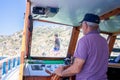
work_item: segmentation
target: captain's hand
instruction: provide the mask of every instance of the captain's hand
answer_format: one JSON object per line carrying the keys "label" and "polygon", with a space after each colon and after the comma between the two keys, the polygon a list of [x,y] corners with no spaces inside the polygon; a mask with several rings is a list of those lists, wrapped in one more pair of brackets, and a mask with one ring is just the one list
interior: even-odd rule
{"label": "captain's hand", "polygon": [[57,68],[54,73],[57,74],[57,75],[62,77],[62,71],[65,69],[63,68],[65,67],[61,66]]}

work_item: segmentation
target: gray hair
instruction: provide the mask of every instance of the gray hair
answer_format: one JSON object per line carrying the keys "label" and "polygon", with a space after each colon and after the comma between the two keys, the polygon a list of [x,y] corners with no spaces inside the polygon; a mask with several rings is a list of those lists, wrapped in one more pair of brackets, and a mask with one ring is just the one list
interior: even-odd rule
{"label": "gray hair", "polygon": [[86,21],[87,25],[91,27],[99,26],[97,23],[89,22]]}

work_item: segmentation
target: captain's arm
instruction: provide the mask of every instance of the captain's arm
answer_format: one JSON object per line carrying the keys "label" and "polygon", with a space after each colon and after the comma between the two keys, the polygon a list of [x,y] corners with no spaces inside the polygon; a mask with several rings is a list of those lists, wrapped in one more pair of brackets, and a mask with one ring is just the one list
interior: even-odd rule
{"label": "captain's arm", "polygon": [[71,66],[64,70],[62,66],[56,69],[55,72],[56,74],[62,77],[72,76],[80,72],[83,66],[85,61],[84,60],[79,58],[75,58],[74,62]]}

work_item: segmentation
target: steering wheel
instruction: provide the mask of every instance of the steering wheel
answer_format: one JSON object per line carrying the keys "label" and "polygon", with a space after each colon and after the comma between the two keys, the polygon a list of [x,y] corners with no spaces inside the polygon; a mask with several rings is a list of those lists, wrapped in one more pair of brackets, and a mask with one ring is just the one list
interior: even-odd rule
{"label": "steering wheel", "polygon": [[[62,80],[60,77],[61,77],[55,74],[53,75],[52,76],[50,80]],[[75,76],[71,76],[71,77],[69,77],[69,80],[75,80]],[[63,80],[64,80],[64,79]]]}
{"label": "steering wheel", "polygon": [[60,77],[57,75],[55,74],[51,76],[51,80],[60,80]]}
{"label": "steering wheel", "polygon": [[56,75],[57,74],[53,74],[48,70],[47,69],[45,70],[49,75],[50,73],[51,79],[49,80],[60,80],[60,76]]}

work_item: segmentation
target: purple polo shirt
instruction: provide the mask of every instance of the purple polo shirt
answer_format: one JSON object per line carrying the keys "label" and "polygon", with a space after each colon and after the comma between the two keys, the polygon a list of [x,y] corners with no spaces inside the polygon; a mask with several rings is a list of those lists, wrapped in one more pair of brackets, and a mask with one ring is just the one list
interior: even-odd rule
{"label": "purple polo shirt", "polygon": [[80,39],[77,46],[75,53],[74,52],[74,57],[75,57],[85,60],[84,66],[83,67],[80,73],[76,74],[76,80],[107,80],[107,76],[106,74],[108,65],[108,61],[109,51],[107,41],[100,35],[99,34],[97,31],[94,31],[90,32]]}

